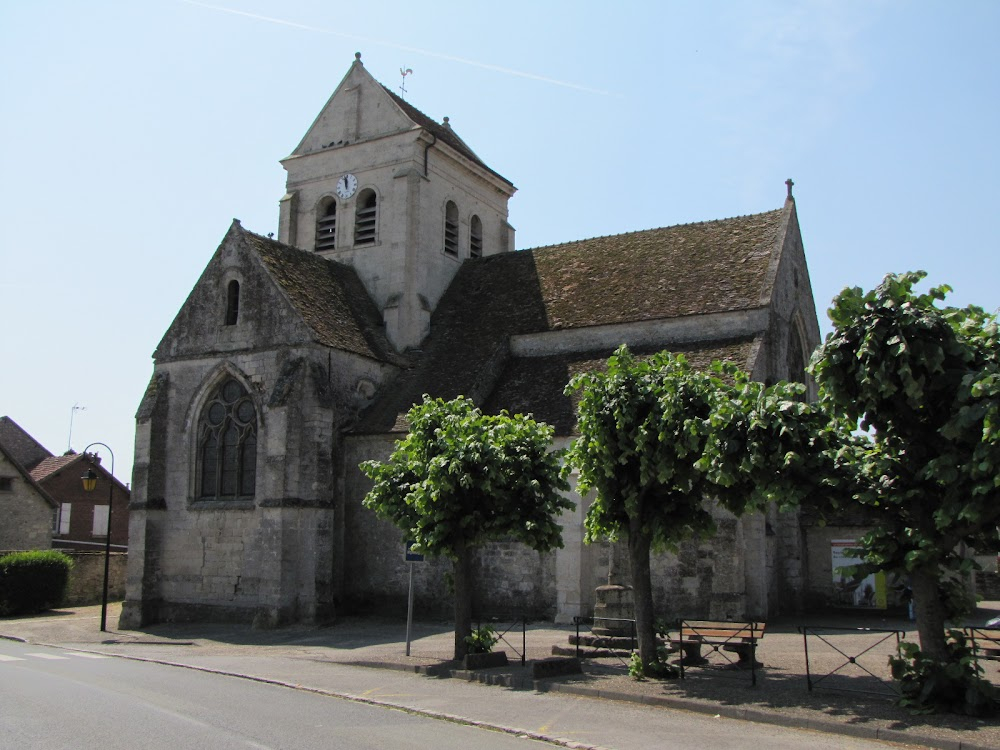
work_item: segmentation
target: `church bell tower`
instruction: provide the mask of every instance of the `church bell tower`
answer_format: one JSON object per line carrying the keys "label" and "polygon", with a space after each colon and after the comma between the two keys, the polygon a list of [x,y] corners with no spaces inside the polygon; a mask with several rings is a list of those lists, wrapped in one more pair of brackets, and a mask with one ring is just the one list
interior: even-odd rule
{"label": "church bell tower", "polygon": [[388,337],[399,351],[418,346],[428,333],[431,313],[463,261],[514,250],[514,231],[508,222],[508,201],[515,191],[513,184],[487,166],[452,129],[447,117],[439,124],[377,82],[366,70],[357,52],[354,63],[292,154],[281,162],[287,173],[286,193],[280,202],[279,241],[354,267],[382,314]]}

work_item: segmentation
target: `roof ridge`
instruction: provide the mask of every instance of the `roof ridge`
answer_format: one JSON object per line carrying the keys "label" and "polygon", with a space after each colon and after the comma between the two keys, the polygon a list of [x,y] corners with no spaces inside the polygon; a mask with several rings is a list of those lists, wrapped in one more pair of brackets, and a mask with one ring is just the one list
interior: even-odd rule
{"label": "roof ridge", "polygon": [[678,228],[721,223],[770,214],[779,214],[784,211],[784,207],[767,211],[740,215],[718,219],[686,222],[670,225],[603,235],[599,235],[546,245],[523,248],[516,252],[526,252],[561,247],[565,247],[595,240],[629,236],[633,235]]}

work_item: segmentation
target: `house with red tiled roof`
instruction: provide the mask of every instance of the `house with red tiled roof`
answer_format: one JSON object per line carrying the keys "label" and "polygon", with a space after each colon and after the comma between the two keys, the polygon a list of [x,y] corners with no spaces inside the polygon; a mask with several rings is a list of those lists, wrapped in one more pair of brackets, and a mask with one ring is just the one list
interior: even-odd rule
{"label": "house with red tiled roof", "polygon": [[[42,460],[30,472],[35,482],[46,490],[58,503],[58,522],[53,530],[52,547],[58,549],[73,549],[85,551],[102,551],[107,547],[109,519],[111,528],[110,549],[115,552],[125,552],[128,548],[128,508],[130,491],[104,468],[99,457],[93,454],[81,454],[71,451],[61,456],[51,456]],[[89,470],[96,474],[96,487],[90,491],[84,490],[82,478]]]}
{"label": "house with red tiled roof", "polygon": [[[284,165],[287,175],[277,238],[259,236],[234,221],[155,351],[152,377],[138,410],[128,584],[122,627],[186,618],[242,620],[265,626],[355,612],[398,612],[406,605],[408,574],[400,532],[361,506],[369,485],[357,464],[386,457],[406,430],[405,413],[424,394],[447,398],[465,394],[485,410],[530,413],[554,426],[561,446],[573,439],[576,413],[563,388],[575,373],[596,368],[623,342],[639,353],[669,349],[706,368],[714,359],[734,362],[762,381],[805,380],[805,364],[820,338],[791,181],[781,205],[764,213],[580,240],[517,252],[507,206],[515,185],[483,162],[444,119],[440,124],[375,81],[358,57]],[[718,535],[653,560],[654,597],[659,610],[694,617],[764,617],[799,607],[806,593],[804,531],[798,514],[770,511],[738,519],[717,511]],[[561,517],[565,548],[542,555],[513,542],[496,542],[478,557],[476,611],[485,616],[502,612],[566,621],[593,613],[595,587],[607,581],[610,546],[582,544],[587,500],[574,494],[576,510]],[[418,613],[443,616],[450,605],[447,561],[429,560],[413,575]]]}

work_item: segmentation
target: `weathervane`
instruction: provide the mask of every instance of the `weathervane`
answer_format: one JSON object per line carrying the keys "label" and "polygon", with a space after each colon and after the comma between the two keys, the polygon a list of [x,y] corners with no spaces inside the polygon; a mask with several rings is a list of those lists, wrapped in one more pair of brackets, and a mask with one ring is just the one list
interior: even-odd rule
{"label": "weathervane", "polygon": [[404,68],[400,67],[400,73],[402,77],[402,81],[400,87],[401,94],[403,99],[405,99],[406,88],[405,87],[405,80],[406,76],[412,74],[413,70],[409,68]]}

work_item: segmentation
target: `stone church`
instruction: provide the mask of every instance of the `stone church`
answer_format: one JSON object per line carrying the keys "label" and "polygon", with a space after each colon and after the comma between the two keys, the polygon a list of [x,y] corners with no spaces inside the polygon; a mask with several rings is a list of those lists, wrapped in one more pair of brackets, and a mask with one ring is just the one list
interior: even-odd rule
{"label": "stone church", "polygon": [[[799,379],[820,335],[791,187],[782,206],[765,213],[589,239],[517,252],[507,210],[514,184],[482,161],[445,120],[439,124],[374,80],[358,56],[283,168],[288,174],[277,239],[252,233],[234,221],[155,351],[153,374],[137,413],[127,597],[120,626],[193,619],[245,621],[263,627],[361,612],[404,613],[408,570],[401,533],[361,506],[368,484],[357,464],[366,459],[387,457],[405,430],[404,412],[425,393],[446,398],[465,394],[486,410],[528,413],[555,426],[561,446],[572,440],[576,418],[562,388],[575,373],[598,366],[623,342],[638,352],[677,350],[701,367],[718,358],[735,362],[760,380]],[[808,591],[806,532],[797,514],[770,512],[740,519],[719,515],[719,535],[653,561],[657,610],[688,616],[763,616],[796,607]],[[607,581],[609,548],[582,544],[586,501],[574,496],[578,508],[562,517],[564,549],[541,555],[513,542],[484,547],[475,566],[478,616],[511,614],[564,621],[593,613],[594,589]],[[424,617],[450,613],[447,560],[415,563],[416,609]]]}

